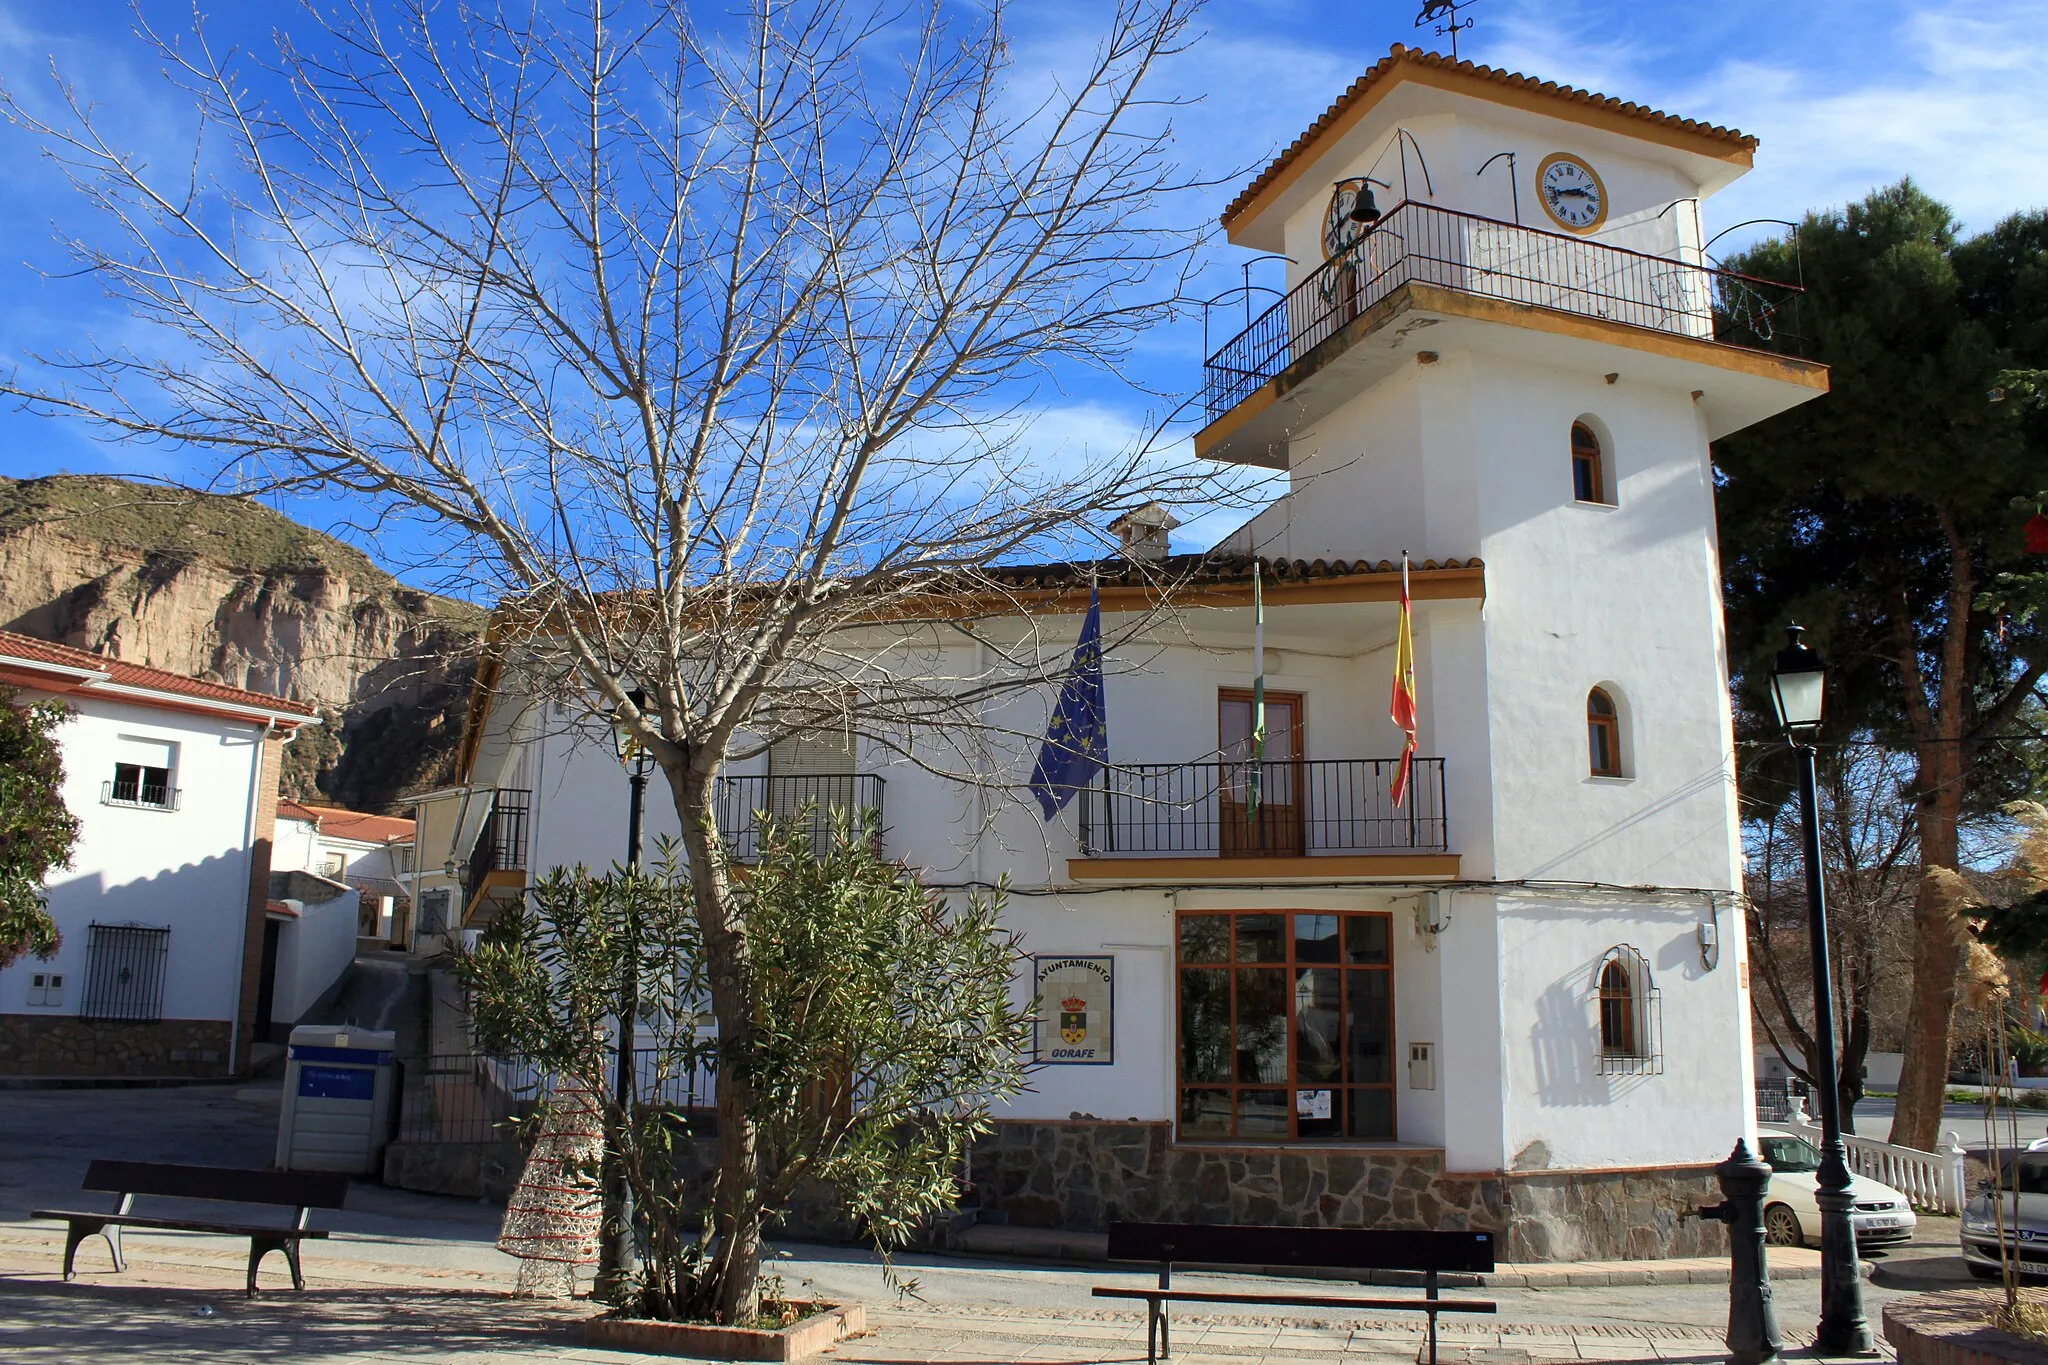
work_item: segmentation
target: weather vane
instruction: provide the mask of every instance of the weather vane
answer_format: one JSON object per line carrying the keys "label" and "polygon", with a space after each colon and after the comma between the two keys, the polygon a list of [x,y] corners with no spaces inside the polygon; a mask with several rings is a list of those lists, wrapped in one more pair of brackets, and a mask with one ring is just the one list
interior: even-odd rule
{"label": "weather vane", "polygon": [[1452,59],[1458,59],[1457,37],[1460,30],[1472,28],[1474,20],[1459,21],[1459,12],[1476,0],[1423,0],[1423,6],[1413,25],[1418,28],[1434,24],[1437,35],[1449,35]]}

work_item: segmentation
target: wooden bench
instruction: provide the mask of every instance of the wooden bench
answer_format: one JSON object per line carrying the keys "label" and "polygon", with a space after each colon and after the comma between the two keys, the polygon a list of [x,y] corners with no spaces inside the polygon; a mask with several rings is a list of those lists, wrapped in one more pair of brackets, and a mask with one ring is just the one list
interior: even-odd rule
{"label": "wooden bench", "polygon": [[[63,1267],[64,1279],[73,1279],[76,1250],[86,1238],[97,1235],[107,1240],[116,1272],[126,1270],[119,1232],[124,1227],[185,1231],[248,1237],[251,1243],[247,1274],[247,1294],[256,1294],[258,1265],[267,1253],[280,1250],[288,1261],[294,1289],[304,1289],[298,1246],[303,1239],[328,1237],[327,1231],[306,1227],[310,1209],[341,1209],[349,1184],[346,1176],[93,1159],[80,1188],[114,1193],[120,1197],[112,1211],[36,1210],[33,1217],[69,1220]],[[139,1195],[290,1207],[296,1211],[290,1226],[250,1224],[134,1212],[134,1202]]]}
{"label": "wooden bench", "polygon": [[[1160,1280],[1156,1289],[1094,1287],[1096,1297],[1142,1299],[1148,1303],[1148,1365],[1171,1354],[1166,1303],[1263,1304],[1299,1307],[1420,1311],[1427,1315],[1428,1361],[1437,1365],[1437,1314],[1445,1312],[1494,1313],[1494,1301],[1439,1298],[1439,1277],[1442,1272],[1489,1273],[1495,1268],[1492,1232],[1280,1227],[1196,1224],[1111,1223],[1108,1259],[1158,1263]],[[1424,1297],[1384,1298],[1275,1292],[1250,1293],[1173,1290],[1171,1277],[1174,1264],[1222,1267],[1284,1267],[1413,1272],[1424,1276]]]}

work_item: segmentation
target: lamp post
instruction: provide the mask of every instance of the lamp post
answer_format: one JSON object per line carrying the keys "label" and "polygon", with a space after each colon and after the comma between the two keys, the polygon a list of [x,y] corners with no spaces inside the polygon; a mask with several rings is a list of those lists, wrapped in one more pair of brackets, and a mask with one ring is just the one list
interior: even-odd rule
{"label": "lamp post", "polygon": [[[636,1261],[633,1201],[621,1154],[607,1146],[603,1166],[604,1181],[599,1264],[593,1287],[594,1296],[605,1302],[623,1303],[630,1294]],[[637,1010],[637,963],[640,946],[637,901],[629,898],[627,910],[625,967],[622,974],[617,1012],[616,1064],[614,1092],[629,1117],[638,1099],[634,1060]],[[629,775],[627,871],[637,872],[641,863],[644,799],[649,773],[649,759],[645,749],[630,737],[621,725],[613,726],[614,745]],[[644,693],[636,689],[627,694],[636,711],[644,705]]]}
{"label": "lamp post", "polygon": [[1803,627],[1787,626],[1788,646],[1777,655],[1772,677],[1772,698],[1777,717],[1793,749],[1799,774],[1814,1006],[1815,1065],[1823,1142],[1816,1189],[1822,1229],[1822,1307],[1815,1348],[1825,1355],[1872,1354],[1873,1333],[1864,1313],[1855,1237],[1850,1215],[1853,1198],[1841,1128],[1831,973],[1816,788],[1816,753],[1813,745],[1822,721],[1825,673],[1822,659],[1802,642]]}

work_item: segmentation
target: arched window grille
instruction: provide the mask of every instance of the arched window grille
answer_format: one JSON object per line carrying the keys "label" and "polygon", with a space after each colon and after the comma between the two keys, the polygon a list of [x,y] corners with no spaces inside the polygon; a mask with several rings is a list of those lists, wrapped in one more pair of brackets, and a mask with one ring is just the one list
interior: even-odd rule
{"label": "arched window grille", "polygon": [[1646,958],[1630,945],[1616,945],[1603,956],[1594,979],[1596,993],[1599,1073],[1605,1075],[1661,1074],[1661,1001]]}
{"label": "arched window grille", "polygon": [[1610,503],[1612,499],[1608,496],[1604,454],[1599,437],[1586,422],[1573,422],[1570,434],[1573,483],[1575,501],[1602,504]]}
{"label": "arched window grille", "polygon": [[1589,769],[1592,776],[1618,777],[1623,775],[1618,708],[1608,692],[1597,687],[1590,690],[1586,702],[1588,738]]}

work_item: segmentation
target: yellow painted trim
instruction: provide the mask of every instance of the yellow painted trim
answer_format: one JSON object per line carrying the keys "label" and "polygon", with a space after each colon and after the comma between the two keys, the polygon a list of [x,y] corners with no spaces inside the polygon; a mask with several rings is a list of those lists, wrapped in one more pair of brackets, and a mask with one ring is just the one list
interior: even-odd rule
{"label": "yellow painted trim", "polygon": [[[1222,415],[1198,431],[1193,438],[1195,453],[1200,458],[1221,458],[1211,453],[1224,444],[1242,428],[1277,402],[1280,396],[1276,381],[1268,381]],[[1237,462],[1260,467],[1283,469],[1288,466],[1285,457],[1278,461],[1245,459]]]}
{"label": "yellow painted trim", "polygon": [[486,873],[475,894],[464,909],[462,923],[463,928],[473,927],[475,912],[484,904],[493,899],[493,892],[507,890],[522,892],[526,885],[526,872],[519,869],[499,869]]}
{"label": "yellow painted trim", "polygon": [[1363,879],[1455,879],[1459,876],[1460,854],[1387,853],[1364,855],[1283,857],[1085,857],[1068,859],[1068,878],[1077,881],[1125,880],[1187,882]]}
{"label": "yellow painted trim", "polygon": [[1635,325],[1412,282],[1401,287],[1412,293],[1414,308],[1464,318],[1515,325],[1542,332],[1615,345],[1825,392],[1830,388],[1828,367],[1816,362]]}
{"label": "yellow painted trim", "polygon": [[1392,91],[1411,82],[1715,159],[1746,168],[1753,166],[1753,152],[1720,135],[1670,126],[1648,111],[1633,114],[1580,102],[1557,88],[1547,91],[1402,59],[1338,114],[1313,139],[1300,146],[1273,179],[1222,221],[1230,241],[1239,243],[1238,227],[1265,212],[1303,175],[1327,147],[1353,129]]}
{"label": "yellow painted trim", "polygon": [[1534,331],[1614,345],[1825,392],[1830,388],[1828,367],[1815,362],[1754,349],[1411,281],[1399,286],[1193,436],[1196,455],[1203,458],[1231,459],[1214,453],[1247,424],[1287,396],[1340,355],[1405,312],[1419,310],[1455,317],[1522,327]]}
{"label": "yellow painted trim", "polygon": [[[1266,579],[1262,589],[1264,602],[1270,606],[1339,603],[1395,602],[1399,596],[1401,572],[1397,568],[1333,577],[1297,580]],[[1409,570],[1412,600],[1483,600],[1485,596],[1484,566]],[[1199,583],[1172,594],[1173,604],[1184,607],[1235,608],[1252,605],[1252,586],[1248,583]],[[1037,614],[1082,614],[1090,604],[1087,589],[1078,589],[1038,593],[1021,592],[1009,600]],[[1100,600],[1104,611],[1140,611],[1158,605],[1159,592],[1146,586],[1101,587]]]}

